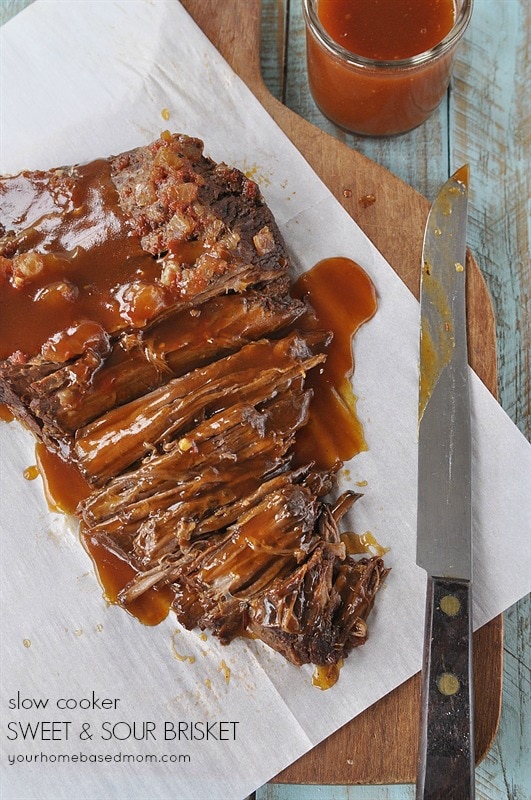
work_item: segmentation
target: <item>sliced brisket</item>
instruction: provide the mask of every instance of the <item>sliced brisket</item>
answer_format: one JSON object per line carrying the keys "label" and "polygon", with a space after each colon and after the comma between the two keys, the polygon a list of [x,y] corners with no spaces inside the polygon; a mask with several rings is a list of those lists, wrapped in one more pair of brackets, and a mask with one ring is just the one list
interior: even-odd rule
{"label": "sliced brisket", "polygon": [[153,590],[170,591],[174,613],[186,628],[208,628],[226,644],[239,635],[258,637],[294,663],[337,664],[366,637],[366,619],[386,571],[381,558],[350,558],[339,535],[339,520],[358,496],[348,492],[333,507],[323,499],[334,486],[335,474],[313,470],[312,463],[294,468],[293,453],[297,432],[307,424],[312,391],[305,387],[307,372],[323,365],[331,336],[297,330],[307,306],[289,295],[289,258],[276,224],[256,184],[238,170],[205,157],[199,139],[165,133],[149,146],[80,166],[25,173],[0,180],[0,401],[50,449],[75,464],[93,489],[78,507],[82,537],[90,552],[102,552],[128,567],[116,598],[126,609]]}

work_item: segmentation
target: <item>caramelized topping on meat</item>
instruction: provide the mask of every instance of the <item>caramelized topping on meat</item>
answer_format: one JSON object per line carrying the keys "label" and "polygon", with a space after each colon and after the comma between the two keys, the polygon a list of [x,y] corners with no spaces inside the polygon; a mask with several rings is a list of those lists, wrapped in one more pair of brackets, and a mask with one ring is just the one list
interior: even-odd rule
{"label": "caramelized topping on meat", "polygon": [[[165,135],[148,147],[142,147],[114,158],[98,159],[86,165],[46,172],[28,172],[0,180],[0,306],[0,358],[6,358],[16,351],[34,358],[48,340],[87,319],[100,325],[110,334],[131,328],[142,328],[168,311],[198,305],[210,297],[268,282],[286,272],[287,258],[275,224],[255,184],[238,171],[204,157],[199,139]],[[262,241],[266,227],[269,232],[269,247],[255,246],[255,235]],[[49,347],[42,357],[55,360]]]}

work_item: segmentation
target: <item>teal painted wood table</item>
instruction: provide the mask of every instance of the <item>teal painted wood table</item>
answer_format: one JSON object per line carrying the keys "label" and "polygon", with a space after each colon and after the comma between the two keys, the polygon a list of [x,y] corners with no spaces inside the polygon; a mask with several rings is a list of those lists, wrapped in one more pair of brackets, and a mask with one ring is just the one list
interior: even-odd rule
{"label": "teal painted wood table", "polygon": [[[492,299],[497,329],[499,402],[520,429],[529,437],[530,407],[529,361],[529,186],[528,169],[530,132],[526,88],[529,84],[529,6],[526,0],[476,0],[472,22],[458,57],[451,86],[441,106],[424,125],[401,138],[367,139],[343,133],[319,113],[311,98],[306,77],[304,30],[300,0],[262,0],[262,71],[268,90],[292,111],[389,170],[430,200],[452,171],[465,161],[471,165],[472,183],[468,241],[484,276]],[[529,598],[524,599],[505,612],[503,689],[501,718],[494,744],[477,768],[476,783],[478,800],[527,800],[531,799]],[[415,796],[412,785],[301,785],[272,783],[257,789],[253,800],[409,800]],[[32,0],[0,0],[0,24],[25,7]]]}

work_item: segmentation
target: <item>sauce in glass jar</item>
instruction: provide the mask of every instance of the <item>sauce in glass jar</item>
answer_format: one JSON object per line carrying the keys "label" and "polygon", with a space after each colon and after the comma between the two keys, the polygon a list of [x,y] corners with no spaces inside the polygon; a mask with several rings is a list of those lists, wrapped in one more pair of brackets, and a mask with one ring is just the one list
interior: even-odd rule
{"label": "sauce in glass jar", "polygon": [[466,29],[472,12],[472,0],[322,0],[304,0],[306,26],[308,74],[311,92],[320,110],[335,124],[349,131],[365,135],[383,136],[404,133],[425,121],[440,103],[449,84],[456,48]]}
{"label": "sauce in glass jar", "polygon": [[318,0],[318,15],[325,29],[336,42],[352,53],[368,58],[380,60],[395,60],[411,57],[430,49],[443,40],[453,27],[455,20],[455,11],[454,0],[378,0],[371,2],[364,0]]}

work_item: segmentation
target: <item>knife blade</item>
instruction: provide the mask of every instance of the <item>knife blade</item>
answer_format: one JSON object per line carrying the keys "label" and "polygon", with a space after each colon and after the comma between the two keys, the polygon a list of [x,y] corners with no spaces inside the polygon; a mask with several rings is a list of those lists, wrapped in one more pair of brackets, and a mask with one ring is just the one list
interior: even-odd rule
{"label": "knife blade", "polygon": [[466,800],[474,797],[474,751],[471,594],[472,577],[471,514],[471,444],[466,319],[466,239],[469,169],[467,164],[456,171],[441,189],[430,210],[424,238],[421,276],[417,544],[417,564],[427,571],[427,582],[418,766],[416,794],[418,800]]}

